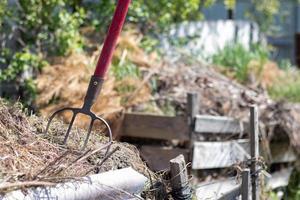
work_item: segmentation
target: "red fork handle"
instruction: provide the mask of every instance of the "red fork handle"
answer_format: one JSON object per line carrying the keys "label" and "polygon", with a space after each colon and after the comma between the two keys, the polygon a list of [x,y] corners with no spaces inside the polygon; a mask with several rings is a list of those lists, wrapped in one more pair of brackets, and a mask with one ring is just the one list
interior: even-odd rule
{"label": "red fork handle", "polygon": [[117,43],[117,40],[119,36],[126,18],[126,17],[131,0],[118,0],[118,2],[113,19],[108,32],[105,40],[104,45],[99,58],[97,64],[94,74],[94,76],[101,78],[104,78],[112,59],[113,53]]}

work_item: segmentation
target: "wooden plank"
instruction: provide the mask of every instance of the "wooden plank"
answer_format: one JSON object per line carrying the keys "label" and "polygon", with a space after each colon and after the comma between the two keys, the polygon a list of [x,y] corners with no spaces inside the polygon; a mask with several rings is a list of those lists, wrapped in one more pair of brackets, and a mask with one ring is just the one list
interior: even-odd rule
{"label": "wooden plank", "polygon": [[229,192],[234,190],[238,188],[240,188],[240,186],[235,179],[227,179],[229,180],[224,180],[212,182],[207,182],[201,183],[197,185],[195,193],[198,200],[209,200],[218,199],[220,198]]}
{"label": "wooden plank", "polygon": [[231,140],[233,141],[215,142],[194,142],[193,158],[192,163],[192,169],[205,169],[222,168],[229,167],[236,163],[236,162],[243,161],[247,158],[249,158],[250,147],[249,140]]}
{"label": "wooden plank", "polygon": [[177,156],[181,154],[183,155],[185,159],[188,159],[188,156],[189,150],[187,149],[176,148],[168,147],[154,146],[147,145],[143,146],[139,149],[140,151],[141,156],[146,162],[150,169],[154,171],[160,171],[168,169],[170,160]]}
{"label": "wooden plank", "polygon": [[259,167],[256,161],[258,160],[259,156],[259,130],[258,125],[259,127],[258,116],[258,108],[255,106],[251,106],[250,109],[250,141],[251,163],[251,167],[250,165],[251,172],[252,178],[251,176],[252,194],[252,200],[259,200],[260,189],[259,182],[259,175],[258,173]]}
{"label": "wooden plank", "polygon": [[174,139],[183,140],[189,140],[188,127],[187,120],[183,117],[179,116],[175,117],[160,116],[154,115],[136,114],[130,113],[126,113],[124,119],[123,124],[123,128],[121,136],[126,136],[142,138],[158,139],[165,140],[170,140]]}
{"label": "wooden plank", "polygon": [[243,123],[236,119],[228,117],[220,116],[199,115],[196,116],[195,128],[195,132],[197,133],[201,133],[222,134],[229,134],[227,133],[234,134],[244,134],[248,129],[248,125],[247,123]]}
{"label": "wooden plank", "polygon": [[292,173],[293,168],[292,167],[288,167],[290,168],[283,169],[277,172],[272,173],[270,178],[266,180],[267,184],[267,188],[271,189],[273,190],[281,187],[285,187],[288,186],[289,180]]}

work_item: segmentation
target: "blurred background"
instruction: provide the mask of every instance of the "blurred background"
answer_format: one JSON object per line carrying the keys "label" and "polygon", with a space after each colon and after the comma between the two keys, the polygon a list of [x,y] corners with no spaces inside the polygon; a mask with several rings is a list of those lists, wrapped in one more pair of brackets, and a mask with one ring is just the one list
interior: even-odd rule
{"label": "blurred background", "polygon": [[[120,44],[119,53],[115,56],[114,65],[111,75],[118,79],[122,79],[126,76],[139,76],[140,61],[153,64],[153,60],[166,55],[172,62],[184,54],[189,55],[191,60],[199,60],[205,63],[223,66],[222,72],[244,83],[249,83],[249,68],[253,67],[257,70],[256,77],[263,77],[261,81],[273,98],[286,98],[292,101],[299,101],[297,86],[300,82],[295,78],[292,83],[281,83],[270,79],[279,78],[279,73],[286,73],[291,68],[296,69],[300,65],[298,57],[300,45],[299,37],[300,27],[299,5],[296,0],[283,1],[275,0],[250,1],[244,0],[188,0],[147,2],[139,0],[135,0],[130,8],[125,35],[121,40],[129,40]],[[88,62],[91,69],[97,56],[96,51],[100,48],[114,10],[115,1],[87,0],[51,0],[47,1],[23,0],[2,0],[0,4],[0,15],[1,31],[0,36],[1,48],[0,52],[1,84],[0,93],[2,97],[14,99],[18,99],[31,109],[37,111],[44,106],[59,97],[59,89],[43,94],[44,87],[39,88],[43,81],[52,82],[54,78],[46,81],[46,74],[51,72],[41,72],[48,66],[60,64],[67,61],[71,55],[86,56],[86,60],[78,58],[82,62]],[[57,74],[50,74],[57,77],[61,74],[55,69]],[[132,58],[134,54],[146,54],[142,56],[136,56]],[[268,74],[264,74],[265,71],[273,71]],[[270,65],[261,67],[267,63]]]}

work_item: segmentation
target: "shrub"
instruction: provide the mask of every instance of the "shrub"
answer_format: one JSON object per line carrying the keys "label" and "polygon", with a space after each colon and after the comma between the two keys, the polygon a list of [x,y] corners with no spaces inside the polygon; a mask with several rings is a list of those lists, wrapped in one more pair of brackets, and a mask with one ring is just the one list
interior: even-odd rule
{"label": "shrub", "polygon": [[46,1],[34,0],[19,0],[20,6],[18,9],[10,8],[17,14],[17,18],[15,21],[22,30],[22,36],[23,41],[29,42],[29,45],[37,48],[45,53],[49,51],[55,55],[64,55],[69,53],[74,50],[80,49],[82,46],[82,38],[80,34],[79,29],[83,21],[85,15],[83,9],[78,9],[72,13],[70,10],[70,5],[66,3],[71,1],[64,0],[50,0]]}
{"label": "shrub", "polygon": [[[137,0],[133,0],[129,10],[128,16],[128,20],[133,23],[139,25],[142,31],[145,32],[155,29],[155,31],[163,30],[168,27],[172,23],[176,23],[189,20],[194,20],[201,19],[203,16],[199,9],[200,5],[208,6],[214,3],[214,0],[173,0],[171,1],[167,0],[151,1]],[[116,0],[99,0],[88,3],[85,3],[86,10],[89,10],[88,14],[89,22],[95,25],[100,26],[106,28],[110,20],[114,10],[116,4]]]}
{"label": "shrub", "polygon": [[231,70],[233,73],[235,78],[241,82],[245,82],[246,81],[248,77],[248,73],[249,69],[248,69],[250,61],[255,60],[260,62],[261,66],[262,66],[267,59],[268,59],[269,53],[267,49],[261,45],[259,44],[255,44],[251,45],[250,49],[248,50],[242,45],[237,43],[233,44],[230,44],[226,46],[221,50],[219,52],[212,56],[212,61],[214,64],[224,68],[227,69]]}
{"label": "shrub", "polygon": [[129,61],[123,61],[125,62],[114,63],[112,69],[113,73],[117,80],[121,80],[126,77],[140,78],[140,73],[139,69],[136,65]]}
{"label": "shrub", "polygon": [[6,13],[6,10],[7,0],[1,0],[0,3],[0,27],[1,27],[3,20],[4,17]]}
{"label": "shrub", "polygon": [[36,72],[41,70],[48,63],[42,59],[41,56],[30,53],[28,49],[21,52],[18,52],[11,56],[8,49],[2,51],[0,63],[8,65],[6,69],[0,71],[0,84],[4,82],[12,83],[18,86],[19,90],[20,99],[27,107],[31,106],[36,96],[36,88],[32,78]]}

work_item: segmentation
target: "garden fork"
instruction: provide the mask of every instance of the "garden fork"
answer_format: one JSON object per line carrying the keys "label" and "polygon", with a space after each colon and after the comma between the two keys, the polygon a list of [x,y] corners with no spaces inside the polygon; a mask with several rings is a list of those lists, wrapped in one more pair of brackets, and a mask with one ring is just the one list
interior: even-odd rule
{"label": "garden fork", "polygon": [[112,133],[109,125],[103,118],[99,117],[91,111],[91,108],[97,99],[101,91],[102,86],[104,81],[104,77],[107,71],[112,59],[114,49],[115,49],[118,37],[119,36],[126,18],[126,17],[131,0],[119,0],[116,8],[114,16],[106,37],[101,54],[98,60],[96,68],[93,76],[91,77],[82,108],[71,108],[69,107],[58,110],[51,115],[48,122],[46,129],[46,133],[48,132],[50,125],[52,121],[56,115],[62,112],[68,111],[72,111],[73,114],[71,120],[64,138],[63,144],[65,145],[67,143],[69,136],[71,130],[76,117],[79,114],[88,115],[91,119],[90,124],[88,130],[82,149],[84,149],[88,142],[94,123],[98,120],[104,124],[108,131],[109,141],[111,144],[112,140]]}

